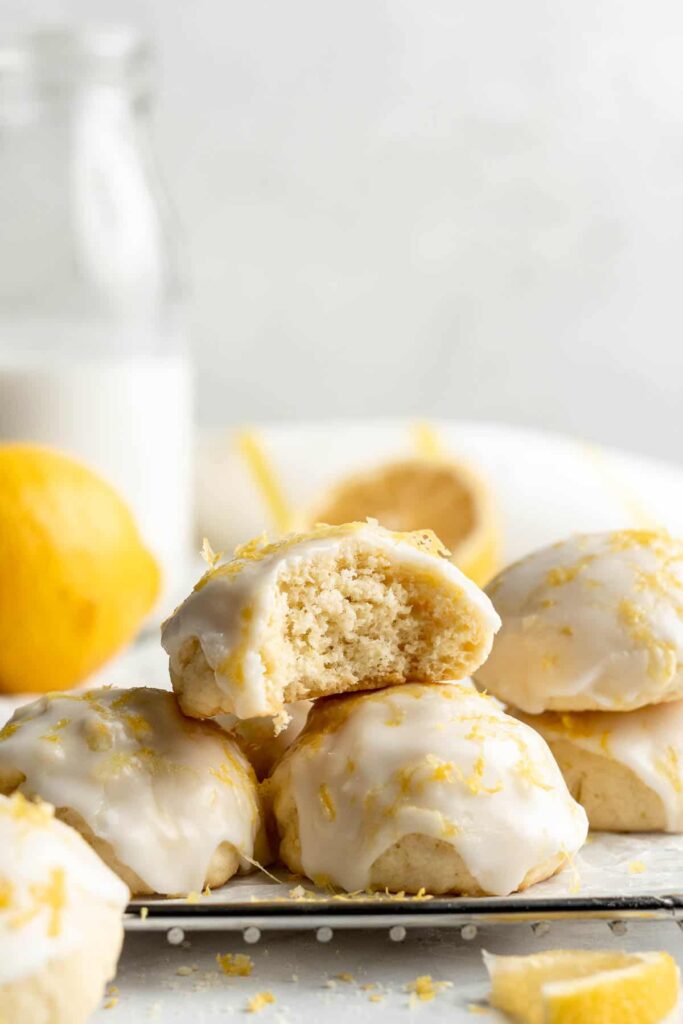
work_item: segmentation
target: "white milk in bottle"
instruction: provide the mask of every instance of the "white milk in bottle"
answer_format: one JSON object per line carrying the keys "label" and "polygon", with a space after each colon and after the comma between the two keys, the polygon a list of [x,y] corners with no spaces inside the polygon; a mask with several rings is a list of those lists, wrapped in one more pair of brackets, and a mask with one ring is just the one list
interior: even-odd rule
{"label": "white milk in bottle", "polygon": [[147,135],[149,53],[144,41],[127,29],[38,31],[0,48],[0,439],[42,442],[76,455],[111,482],[131,505],[145,539],[161,562],[166,584],[160,610],[165,611],[186,586],[192,542],[192,373],[183,335],[183,304],[169,215],[151,161]]}

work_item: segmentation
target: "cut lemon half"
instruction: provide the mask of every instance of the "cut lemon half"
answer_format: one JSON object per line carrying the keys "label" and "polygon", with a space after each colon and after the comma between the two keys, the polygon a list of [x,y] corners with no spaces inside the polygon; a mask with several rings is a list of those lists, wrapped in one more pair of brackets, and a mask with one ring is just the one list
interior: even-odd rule
{"label": "cut lemon half", "polygon": [[429,528],[433,530],[450,552],[452,561],[480,586],[489,580],[497,567],[499,536],[489,488],[470,467],[437,455],[433,457],[415,457],[382,464],[337,481],[303,517],[307,527],[319,522],[335,525],[372,518],[388,529],[402,532]]}
{"label": "cut lemon half", "polygon": [[524,1024],[659,1024],[678,1006],[679,974],[675,960],[665,952],[630,953],[607,951],[561,950],[525,956],[497,956],[484,952],[484,960],[492,985],[489,1003]]}

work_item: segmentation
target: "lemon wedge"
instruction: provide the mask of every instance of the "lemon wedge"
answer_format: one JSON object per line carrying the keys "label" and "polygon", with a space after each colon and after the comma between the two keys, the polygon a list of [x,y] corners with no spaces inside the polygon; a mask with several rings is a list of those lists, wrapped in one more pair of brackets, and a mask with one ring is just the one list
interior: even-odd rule
{"label": "lemon wedge", "polygon": [[490,493],[486,483],[469,467],[441,455],[413,457],[378,465],[337,481],[305,514],[306,526],[319,522],[335,525],[372,518],[388,529],[403,532],[431,528],[450,552],[452,561],[480,586],[489,580],[497,567],[499,534]]}
{"label": "lemon wedge", "polygon": [[615,951],[558,950],[525,956],[497,956],[484,952],[484,960],[492,985],[489,1003],[524,1024],[655,1024],[662,1021],[678,1005],[679,973],[675,961],[665,952],[628,953]]}

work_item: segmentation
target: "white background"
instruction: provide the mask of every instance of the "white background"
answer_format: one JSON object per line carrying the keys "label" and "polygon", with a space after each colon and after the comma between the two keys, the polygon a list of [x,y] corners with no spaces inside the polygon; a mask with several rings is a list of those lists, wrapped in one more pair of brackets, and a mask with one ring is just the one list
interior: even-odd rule
{"label": "white background", "polygon": [[157,38],[162,64],[156,123],[157,147],[185,234],[194,290],[193,331],[199,370],[199,414],[204,424],[326,415],[418,413],[503,420],[557,429],[679,459],[682,416],[683,176],[683,8],[677,0],[514,0],[53,0],[2,0],[8,23],[20,16],[75,16],[136,21]]}

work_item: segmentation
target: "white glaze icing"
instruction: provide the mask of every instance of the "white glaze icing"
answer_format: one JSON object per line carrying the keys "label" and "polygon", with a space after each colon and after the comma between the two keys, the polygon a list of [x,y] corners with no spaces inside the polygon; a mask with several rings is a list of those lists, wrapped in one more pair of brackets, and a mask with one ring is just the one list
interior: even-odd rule
{"label": "white glaze icing", "polygon": [[151,688],[120,690],[103,688],[82,694],[51,694],[19,709],[0,735],[0,768],[21,770],[26,779],[18,788],[27,795],[38,795],[58,807],[77,810],[96,835],[110,843],[119,859],[158,893],[181,894],[202,889],[209,862],[217,847],[224,841],[231,843],[242,857],[245,870],[254,853],[254,842],[261,822],[255,778],[250,765],[235,742],[217,727],[183,717],[172,694]]}
{"label": "white glaze icing", "polygon": [[[169,655],[171,667],[178,675],[183,674],[178,653],[187,639],[196,637],[214,676],[217,685],[229,698],[233,713],[241,719],[277,714],[281,709],[281,701],[269,691],[267,673],[260,655],[262,640],[277,594],[277,578],[291,564],[319,553],[336,552],[362,545],[385,553],[396,563],[432,574],[436,584],[461,596],[464,608],[482,623],[490,639],[481,653],[482,660],[487,656],[500,620],[490,601],[480,589],[449,561],[415,542],[419,535],[393,533],[370,522],[323,528],[306,535],[294,536],[261,551],[254,543],[238,550],[232,561],[209,572],[162,627],[162,645]],[[238,649],[241,679],[235,679],[231,667]]]}
{"label": "white glaze icing", "polygon": [[350,892],[369,886],[373,861],[402,837],[417,832],[452,843],[481,887],[492,894],[506,895],[518,888],[528,872],[559,853],[570,856],[582,845],[587,833],[586,813],[571,797],[545,741],[535,731],[506,715],[496,700],[477,693],[470,686],[409,684],[371,693],[334,699],[315,706],[303,733],[272,774],[275,794],[289,772],[298,815],[303,867],[310,878],[326,878]]}
{"label": "white glaze icing", "polygon": [[572,714],[549,714],[527,719],[548,741],[565,739],[581,749],[623,764],[660,797],[666,814],[666,832],[683,833],[683,700],[646,707],[628,712],[584,712]]}
{"label": "white glaze icing", "polygon": [[20,793],[9,798],[0,796],[0,986],[34,974],[53,959],[62,957],[83,945],[84,925],[90,907],[97,902],[122,913],[130,897],[127,888],[75,831],[54,818],[52,808],[46,804],[30,804]]}
{"label": "white glaze icing", "polygon": [[488,660],[476,673],[477,681],[493,694],[531,714],[549,710],[625,710],[683,695],[683,545],[662,532],[626,531],[578,536],[539,551],[503,571],[487,588],[504,622]]}

